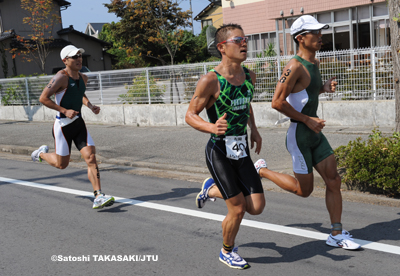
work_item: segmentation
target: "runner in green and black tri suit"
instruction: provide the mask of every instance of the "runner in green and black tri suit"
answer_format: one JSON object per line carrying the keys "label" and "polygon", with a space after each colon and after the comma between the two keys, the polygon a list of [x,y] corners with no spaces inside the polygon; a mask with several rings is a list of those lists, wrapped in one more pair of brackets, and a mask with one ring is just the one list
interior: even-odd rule
{"label": "runner in green and black tri suit", "polygon": [[[220,117],[226,114],[226,119],[228,126],[224,135],[217,135],[213,133],[206,147],[206,161],[210,172],[224,199],[231,198],[241,193],[245,196],[255,193],[263,193],[263,189],[258,174],[250,173],[255,171],[251,160],[247,140],[247,125],[250,115],[251,101],[253,97],[254,88],[249,70],[243,66],[246,78],[242,85],[236,86],[231,84],[221,75],[214,69],[210,71],[215,73],[219,81],[220,91],[218,98],[211,107],[207,109],[207,114],[210,122],[215,124]],[[227,139],[233,139],[233,146],[230,148],[227,144],[230,140]]]}
{"label": "runner in green and black tri suit", "polygon": [[[241,63],[247,58],[247,40],[240,25],[231,24],[223,26],[217,30],[215,38],[218,50],[222,56],[222,62],[199,80],[197,87],[186,114],[186,122],[197,130],[212,134],[206,148],[206,162],[213,178],[209,178],[204,181],[201,192],[197,195],[196,203],[199,208],[203,207],[206,201],[212,198],[224,198],[228,209],[228,213],[222,224],[223,234],[223,247],[220,252],[219,260],[230,267],[240,269],[249,268],[248,263],[238,255],[237,247],[233,247],[240,224],[245,212],[255,215],[259,214],[264,210],[265,200],[262,185],[259,177],[250,158],[248,142],[247,125],[250,129],[250,139],[251,149],[256,142],[255,152],[259,155],[262,140],[255,125],[253,112],[250,101],[252,100],[255,80],[255,73],[241,66]],[[207,110],[210,122],[204,121],[199,115],[203,108]]]}

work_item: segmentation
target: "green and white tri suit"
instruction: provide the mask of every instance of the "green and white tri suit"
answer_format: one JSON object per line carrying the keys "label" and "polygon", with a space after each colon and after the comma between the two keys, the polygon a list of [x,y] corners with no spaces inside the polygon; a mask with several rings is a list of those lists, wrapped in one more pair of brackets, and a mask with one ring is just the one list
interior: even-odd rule
{"label": "green and white tri suit", "polygon": [[[313,166],[314,166],[334,153],[326,138],[321,132],[317,134],[302,123],[292,120],[287,132],[286,141],[286,145],[287,149],[292,156],[293,170],[295,173],[302,174],[308,174],[313,172]],[[319,69],[317,65],[307,61],[296,55],[294,59],[298,60],[309,72],[311,79],[309,86],[305,89],[299,92],[290,94],[287,98],[287,100],[296,111],[311,117],[317,117],[317,113],[319,92],[322,86],[322,82]]]}

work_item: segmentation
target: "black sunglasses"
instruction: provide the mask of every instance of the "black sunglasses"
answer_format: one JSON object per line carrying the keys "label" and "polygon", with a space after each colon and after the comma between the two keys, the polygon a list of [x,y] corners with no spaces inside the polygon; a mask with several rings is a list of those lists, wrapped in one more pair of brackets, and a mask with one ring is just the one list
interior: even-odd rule
{"label": "black sunglasses", "polygon": [[70,58],[75,60],[83,56],[81,55],[83,54],[78,54],[73,56],[67,57],[67,59]]}
{"label": "black sunglasses", "polygon": [[316,35],[320,34],[321,33],[321,29],[317,30],[307,30],[299,34],[299,35],[303,35],[309,33]]}

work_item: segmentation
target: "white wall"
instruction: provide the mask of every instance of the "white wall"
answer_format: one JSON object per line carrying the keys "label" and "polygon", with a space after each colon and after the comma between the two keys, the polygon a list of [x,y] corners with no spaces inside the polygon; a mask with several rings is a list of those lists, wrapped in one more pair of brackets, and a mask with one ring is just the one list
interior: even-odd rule
{"label": "white wall", "polygon": [[[185,120],[185,115],[189,104],[144,104],[142,105],[102,105],[100,114],[96,115],[83,105],[82,112],[83,117],[87,123],[112,124],[147,126],[179,126],[186,125]],[[395,127],[395,100],[389,101],[342,101],[320,102],[318,116],[326,121],[326,126],[368,126]],[[34,106],[30,108],[26,106],[0,106],[0,120],[31,121],[53,121],[55,117],[56,112],[43,106]],[[252,103],[256,121],[257,127],[267,127],[274,126],[276,121],[286,117],[272,108],[270,103]],[[204,110],[201,114],[203,120],[207,118]]]}

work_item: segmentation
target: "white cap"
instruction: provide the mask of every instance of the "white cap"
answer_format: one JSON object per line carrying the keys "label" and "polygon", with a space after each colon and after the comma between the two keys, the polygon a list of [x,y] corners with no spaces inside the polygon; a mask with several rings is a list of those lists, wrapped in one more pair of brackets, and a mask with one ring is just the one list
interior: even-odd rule
{"label": "white cap", "polygon": [[316,30],[325,29],[329,28],[329,25],[319,23],[313,16],[309,15],[303,15],[294,21],[290,29],[290,35],[294,35],[303,31],[310,30]]}
{"label": "white cap", "polygon": [[70,57],[75,56],[78,52],[83,53],[86,51],[82,48],[76,48],[76,47],[72,45],[68,45],[63,48],[60,53],[60,56],[62,60],[66,58],[66,57]]}

